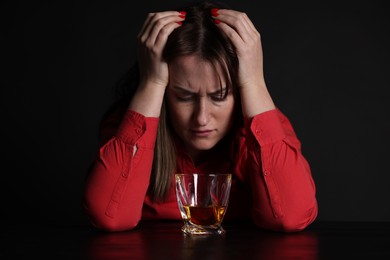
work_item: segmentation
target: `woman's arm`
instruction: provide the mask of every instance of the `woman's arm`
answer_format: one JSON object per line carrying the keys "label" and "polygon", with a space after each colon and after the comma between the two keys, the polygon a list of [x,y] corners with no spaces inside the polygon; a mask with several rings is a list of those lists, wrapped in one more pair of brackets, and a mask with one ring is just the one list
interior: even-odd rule
{"label": "woman's arm", "polygon": [[301,153],[301,145],[295,134],[289,121],[280,111],[276,109],[258,115],[248,122],[248,131],[247,142],[248,156],[246,164],[246,171],[252,192],[253,200],[253,219],[257,225],[268,229],[284,231],[296,231],[304,229],[315,220],[318,211],[316,198],[315,194],[316,190],[309,165],[307,161]]}
{"label": "woman's arm", "polygon": [[165,91],[169,80],[168,65],[163,59],[162,54],[168,37],[174,29],[178,28],[185,17],[182,13],[175,11],[166,11],[164,12],[152,13],[148,14],[147,18],[140,32],[137,37],[138,43],[138,49],[137,53],[140,71],[140,83],[134,96],[134,97],[130,103],[129,108],[142,114],[149,117],[159,117]]}
{"label": "woman's arm", "polygon": [[87,177],[84,195],[84,201],[83,205],[85,212],[93,225],[100,229],[112,231],[131,229],[137,225],[141,217],[142,207],[149,183],[150,178],[154,147],[158,122],[158,118],[146,118],[142,115],[130,110],[125,113],[119,128],[114,135],[99,149],[99,153],[92,166]]}
{"label": "woman's arm", "polygon": [[141,218],[142,208],[150,179],[158,122],[165,91],[169,79],[167,63],[162,60],[162,52],[169,34],[176,28],[180,26],[179,22],[183,20],[183,15],[175,10],[156,13],[150,13],[137,37],[138,47],[137,51],[140,75],[140,81],[137,89],[129,104],[128,109],[123,118],[116,133],[100,148],[99,153],[89,173],[86,183],[84,201],[84,209],[92,224],[101,229],[112,231],[117,231],[135,228]]}
{"label": "woman's arm", "polygon": [[245,118],[251,118],[256,115],[276,108],[266,86],[263,73],[263,55],[260,35],[246,14],[244,13],[232,10],[221,9],[213,13],[216,22],[221,30],[229,37],[236,49],[236,53],[239,61],[238,74],[238,81],[241,98],[242,108],[243,114]]}
{"label": "woman's arm", "polygon": [[263,58],[260,35],[246,14],[238,11],[224,9],[212,13],[220,29],[227,35],[236,48],[237,56],[239,60],[238,77],[243,115],[247,122],[247,137],[246,146],[248,151],[244,170],[250,182],[253,200],[253,218],[256,224],[262,227],[275,230],[292,231],[303,229],[314,220],[317,214],[317,203],[315,197],[315,188],[308,163],[301,153],[300,144],[289,121],[280,111],[276,109],[265,83],[263,72]]}

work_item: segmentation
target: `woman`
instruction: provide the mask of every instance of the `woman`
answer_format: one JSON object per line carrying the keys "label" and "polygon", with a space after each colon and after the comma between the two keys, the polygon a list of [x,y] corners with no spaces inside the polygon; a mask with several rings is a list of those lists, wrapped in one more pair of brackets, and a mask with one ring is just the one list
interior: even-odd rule
{"label": "woman", "polygon": [[233,173],[233,180],[228,211],[225,220],[250,219],[261,228],[285,232],[302,230],[315,220],[317,213],[317,202],[315,196],[315,186],[308,163],[301,153],[300,144],[289,121],[275,105],[267,89],[263,73],[263,59],[260,35],[245,13],[224,8],[212,2],[202,1],[179,11],[167,11],[149,14],[138,36],[138,62],[129,83],[135,86],[133,93],[124,99],[124,110],[119,108],[104,121],[102,132],[102,146],[88,176],[85,189],[84,209],[92,224],[97,228],[109,231],[129,230],[137,226],[141,219],[181,219],[174,188],[174,173],[203,173],[210,172]]}

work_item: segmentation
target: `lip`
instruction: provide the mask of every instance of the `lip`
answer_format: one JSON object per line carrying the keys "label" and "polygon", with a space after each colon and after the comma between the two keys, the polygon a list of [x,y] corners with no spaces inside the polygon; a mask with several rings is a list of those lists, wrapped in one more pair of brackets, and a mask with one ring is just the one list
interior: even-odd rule
{"label": "lip", "polygon": [[210,135],[213,131],[214,130],[192,130],[192,132],[195,136],[202,137],[206,137]]}

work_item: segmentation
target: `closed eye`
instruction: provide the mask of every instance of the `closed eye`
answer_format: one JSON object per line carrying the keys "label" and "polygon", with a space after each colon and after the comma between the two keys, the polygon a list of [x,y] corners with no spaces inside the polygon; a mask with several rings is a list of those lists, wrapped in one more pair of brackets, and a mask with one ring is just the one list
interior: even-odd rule
{"label": "closed eye", "polygon": [[194,99],[194,95],[176,95],[176,99],[179,101],[184,102],[192,101]]}
{"label": "closed eye", "polygon": [[218,102],[222,102],[222,101],[226,100],[226,95],[213,95],[209,97],[214,101]]}
{"label": "closed eye", "polygon": [[228,95],[229,94],[225,91],[229,91],[225,88],[221,90],[219,90],[217,91],[212,93],[209,95],[212,100],[217,102],[221,102],[225,100],[226,100],[226,99]]}
{"label": "closed eye", "polygon": [[193,100],[195,97],[196,93],[189,91],[186,89],[180,87],[174,86],[173,88],[174,92],[174,95],[177,101],[182,102],[187,102]]}
{"label": "closed eye", "polygon": [[[199,96],[195,93],[179,87],[174,87],[176,100],[180,102],[187,102],[195,100]],[[226,88],[224,88],[208,94],[208,95],[211,100],[215,102],[221,102],[226,100],[228,95],[230,91]]]}

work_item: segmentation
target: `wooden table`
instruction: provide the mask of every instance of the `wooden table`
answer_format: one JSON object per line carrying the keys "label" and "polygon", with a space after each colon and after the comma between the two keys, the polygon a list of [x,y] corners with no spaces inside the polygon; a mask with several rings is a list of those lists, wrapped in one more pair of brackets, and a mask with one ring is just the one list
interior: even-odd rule
{"label": "wooden table", "polygon": [[131,231],[108,233],[98,231],[89,226],[75,227],[46,227],[25,229],[19,228],[10,228],[2,233],[2,248],[0,254],[0,259],[113,259],[197,259],[202,260],[213,259],[315,259],[390,259],[390,222],[381,223],[367,222],[328,222],[314,223],[304,231],[289,234],[261,230],[249,224],[241,223],[233,223],[225,224],[226,234],[222,236],[200,237],[191,237],[182,234],[181,230],[182,222],[166,222],[148,222],[142,223],[135,229]]}

